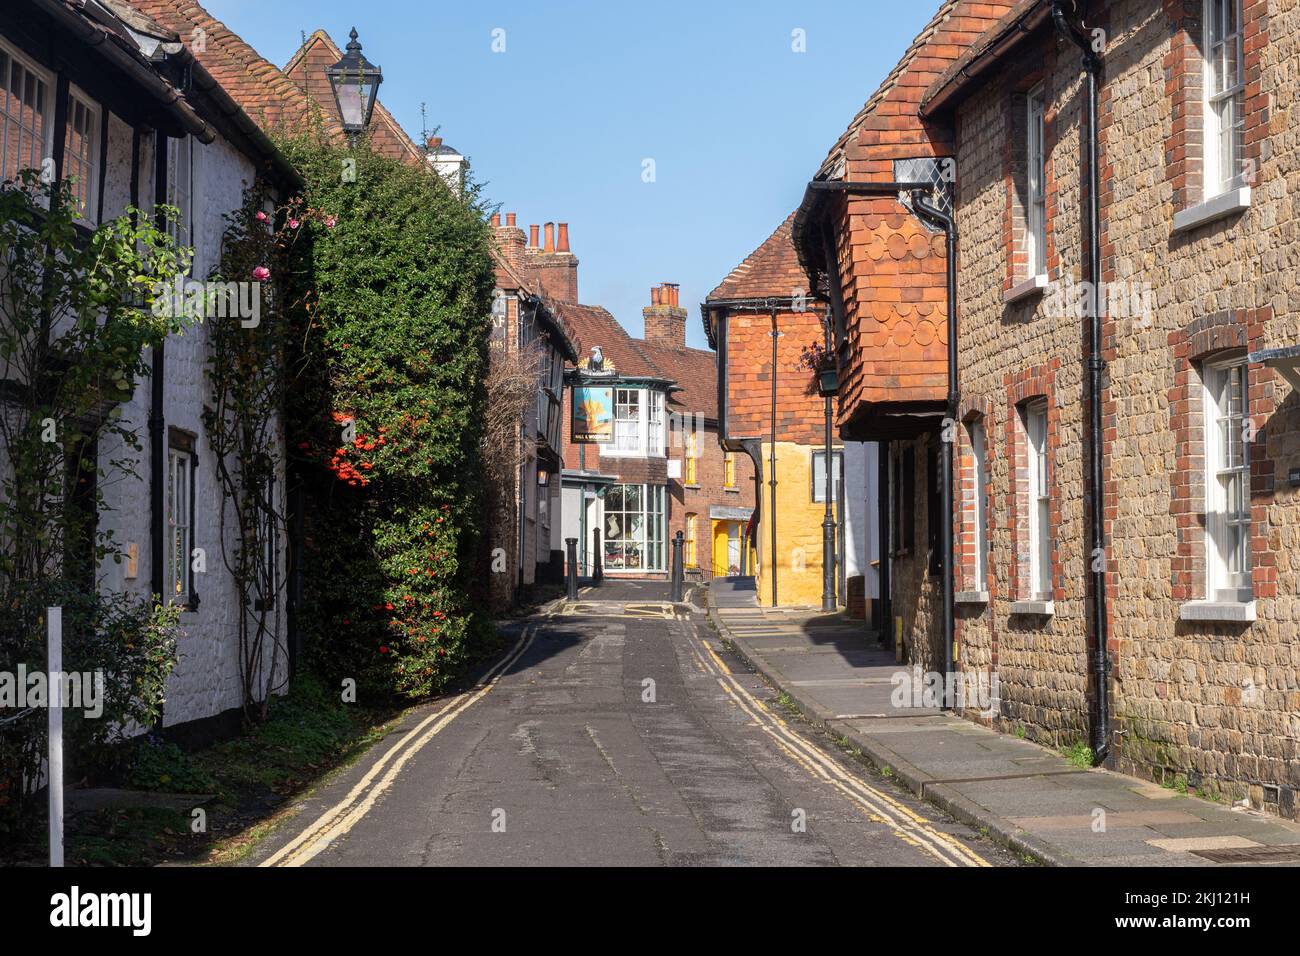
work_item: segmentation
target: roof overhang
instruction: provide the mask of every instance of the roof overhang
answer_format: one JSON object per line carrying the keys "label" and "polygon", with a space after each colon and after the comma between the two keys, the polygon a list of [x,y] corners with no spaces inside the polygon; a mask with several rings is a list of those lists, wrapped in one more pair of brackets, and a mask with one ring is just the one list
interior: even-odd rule
{"label": "roof overhang", "polygon": [[527,306],[534,309],[534,315],[547,331],[565,360],[576,363],[578,359],[577,349],[568,331],[544,299],[534,294],[527,293],[521,296]]}
{"label": "roof overhang", "polygon": [[932,432],[941,427],[946,413],[945,402],[935,401],[908,403],[862,403],[851,417],[840,425],[839,433],[842,440],[860,442],[881,442],[913,439]]}
{"label": "roof overhang", "polygon": [[[1040,29],[1050,25],[1053,6],[1052,0],[1022,0],[1000,23],[984,33],[955,64],[935,81],[921,98],[919,113],[923,119],[929,119],[937,114],[953,108],[974,90],[986,75],[1002,60]],[[1087,0],[1078,0],[1079,4],[1086,13]]]}

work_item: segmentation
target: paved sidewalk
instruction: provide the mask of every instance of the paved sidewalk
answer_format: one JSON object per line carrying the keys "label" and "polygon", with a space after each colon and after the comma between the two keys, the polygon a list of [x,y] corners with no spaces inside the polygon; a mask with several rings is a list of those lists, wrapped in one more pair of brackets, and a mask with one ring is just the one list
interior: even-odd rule
{"label": "paved sidewalk", "polygon": [[816,723],[851,741],[869,760],[962,821],[983,828],[1020,851],[1052,865],[1155,866],[1207,866],[1230,864],[1300,865],[1300,826],[1258,813],[1230,808],[1104,769],[1080,769],[1057,752],[932,709],[892,707],[893,675],[903,669],[891,652],[880,649],[862,623],[809,608],[758,608],[751,579],[714,579],[708,597],[710,617],[739,653]]}

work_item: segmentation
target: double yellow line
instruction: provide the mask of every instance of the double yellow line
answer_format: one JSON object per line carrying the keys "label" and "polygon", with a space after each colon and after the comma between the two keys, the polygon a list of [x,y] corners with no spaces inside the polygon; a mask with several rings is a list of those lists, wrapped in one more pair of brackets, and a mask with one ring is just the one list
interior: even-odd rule
{"label": "double yellow line", "polygon": [[[885,825],[900,840],[928,853],[945,865],[953,867],[966,866],[987,867],[991,864],[951,835],[935,829],[929,821],[890,795],[866,784],[818,747],[790,728],[786,722],[747,690],[735,677],[730,668],[703,639],[697,636],[691,644],[691,650],[703,670],[713,676],[732,701],[797,764],[813,777],[835,788],[871,820]],[[708,656],[708,660],[699,654],[700,647]],[[687,624],[687,631],[694,634],[694,628]]]}
{"label": "double yellow line", "polygon": [[448,725],[490,692],[502,675],[530,647],[536,628],[529,627],[506,656],[500,661],[469,691],[456,695],[406,734],[375,763],[343,799],[322,814],[296,837],[259,865],[263,867],[295,867],[304,865],[323,851],[334,841],[350,832],[390,787],[407,762]]}

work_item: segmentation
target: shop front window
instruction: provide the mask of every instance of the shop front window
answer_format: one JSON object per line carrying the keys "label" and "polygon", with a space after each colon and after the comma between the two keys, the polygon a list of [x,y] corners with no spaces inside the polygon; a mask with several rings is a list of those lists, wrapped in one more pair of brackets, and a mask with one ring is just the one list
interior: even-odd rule
{"label": "shop front window", "polygon": [[664,551],[664,486],[612,485],[606,494],[604,505],[605,524],[604,547],[605,569],[612,571],[661,571],[665,570]]}

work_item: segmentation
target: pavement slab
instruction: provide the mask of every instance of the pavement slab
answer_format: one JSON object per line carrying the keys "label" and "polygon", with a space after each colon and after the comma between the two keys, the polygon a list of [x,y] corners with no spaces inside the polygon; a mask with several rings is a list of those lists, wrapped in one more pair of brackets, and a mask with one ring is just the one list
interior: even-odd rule
{"label": "pavement slab", "polygon": [[[1018,851],[1053,865],[1162,866],[1231,866],[1231,850],[1255,847],[1300,847],[1300,825],[1193,797],[1106,769],[1079,767],[1060,753],[939,710],[893,706],[893,675],[904,670],[861,623],[812,609],[763,610],[767,621],[782,620],[779,634],[753,632],[752,605],[744,618],[735,617],[735,609],[755,600],[753,591],[732,583],[738,579],[718,579],[709,585],[709,609],[715,626],[747,663],[810,718],[860,751],[867,760],[962,821],[986,831]],[[1300,865],[1300,852],[1277,852],[1275,865]],[[1196,853],[1225,850],[1223,864]]]}

